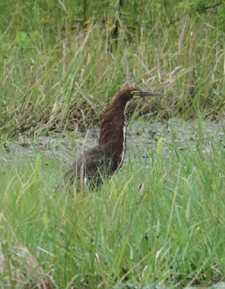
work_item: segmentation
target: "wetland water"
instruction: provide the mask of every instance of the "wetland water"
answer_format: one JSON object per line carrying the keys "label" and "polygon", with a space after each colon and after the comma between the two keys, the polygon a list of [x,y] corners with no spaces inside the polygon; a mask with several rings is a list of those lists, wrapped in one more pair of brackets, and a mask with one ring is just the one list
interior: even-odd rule
{"label": "wetland water", "polygon": [[[149,150],[154,149],[160,136],[162,139],[165,157],[169,157],[171,144],[173,143],[178,150],[187,150],[190,146],[195,146],[199,139],[204,143],[203,147],[205,153],[210,152],[212,141],[220,141],[222,145],[225,144],[224,134],[225,122],[224,120],[213,122],[208,120],[204,121],[182,121],[184,120],[174,118],[169,121],[153,123],[136,122],[129,125],[127,137],[127,149],[126,160],[135,158],[135,155],[140,154],[145,158]],[[75,132],[70,132],[66,138],[59,133],[52,133],[51,136],[41,136],[35,137],[32,141],[26,134],[20,137],[8,146],[7,153],[4,153],[3,162],[10,158],[10,155],[21,157],[25,155],[32,158],[34,155],[34,151],[42,153],[48,157],[56,159],[66,166],[85,150],[97,144],[100,128],[96,129],[91,129],[85,132],[81,132],[78,130]]]}

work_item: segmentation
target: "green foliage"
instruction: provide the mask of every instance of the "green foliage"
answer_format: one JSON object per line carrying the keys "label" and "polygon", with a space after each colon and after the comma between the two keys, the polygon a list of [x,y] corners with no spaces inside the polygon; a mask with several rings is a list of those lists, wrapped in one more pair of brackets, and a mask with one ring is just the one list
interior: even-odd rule
{"label": "green foliage", "polygon": [[[186,149],[180,150],[175,142],[177,130],[170,123],[171,143],[165,142],[161,137],[156,145],[146,150],[148,157],[143,161],[143,152],[136,154],[134,162],[130,161],[98,190],[81,194],[74,194],[73,188],[66,188],[59,192],[53,190],[58,181],[59,167],[52,159],[46,167],[45,157],[38,154],[34,160],[22,157],[11,157],[9,168],[4,155],[2,159],[1,176],[2,180],[0,192],[2,201],[0,205],[0,238],[11,253],[19,248],[27,248],[37,259],[35,266],[41,265],[47,273],[53,265],[55,270],[51,274],[60,288],[84,288],[87,284],[91,288],[146,288],[159,284],[172,288],[198,284],[204,287],[223,279],[225,270],[224,261],[224,234],[225,204],[224,200],[225,174],[223,141],[217,140],[217,131],[208,135],[206,126],[199,117],[198,128],[193,128],[190,133],[183,131]],[[144,183],[144,189],[140,193],[139,186]],[[165,153],[169,148],[170,154]]]}
{"label": "green foliage", "polygon": [[[166,99],[156,105],[155,111],[165,116],[181,115],[185,119],[196,116],[196,111],[201,110],[204,115],[220,116],[223,109],[224,81],[223,53],[224,25],[224,3],[214,3],[214,1],[141,1],[123,1],[119,8],[119,1],[75,1],[67,0],[63,1],[5,1],[1,1],[0,50],[0,68],[2,72],[0,78],[0,104],[3,109],[0,116],[1,138],[3,142],[19,133],[30,130],[44,133],[50,130],[74,129],[77,125],[90,126],[99,119],[118,90],[127,86],[136,86],[147,90],[164,91],[167,95]],[[119,24],[117,34],[115,26]]]}

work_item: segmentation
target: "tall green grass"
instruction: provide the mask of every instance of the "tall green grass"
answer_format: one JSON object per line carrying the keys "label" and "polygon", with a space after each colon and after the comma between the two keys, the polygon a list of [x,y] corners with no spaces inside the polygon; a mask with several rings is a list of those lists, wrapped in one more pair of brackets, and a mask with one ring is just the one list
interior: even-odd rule
{"label": "tall green grass", "polygon": [[186,119],[196,116],[193,107],[199,108],[204,116],[215,118],[223,116],[224,73],[223,56],[224,36],[224,4],[204,10],[203,6],[210,7],[210,1],[205,1],[204,6],[201,1],[165,3],[161,0],[154,4],[144,0],[142,5],[135,1],[130,1],[123,4],[119,21],[119,32],[117,41],[111,36],[118,14],[119,4],[115,1],[99,3],[94,9],[92,2],[87,1],[86,22],[84,20],[84,1],[67,1],[28,1],[24,3],[16,1],[3,1],[1,5],[0,52],[1,81],[0,94],[1,116],[0,114],[1,136],[3,142],[25,131],[46,133],[50,130],[74,129],[78,125],[89,127],[98,121],[116,93],[123,87],[136,86],[146,90],[163,91],[167,94],[166,99],[156,105],[156,112],[161,112],[161,116],[167,117],[179,115]]}
{"label": "tall green grass", "polygon": [[[108,180],[96,191],[84,194],[76,194],[72,187],[63,189],[59,192],[53,191],[59,178],[59,168],[53,160],[47,166],[45,161],[46,157],[38,155],[32,159],[18,158],[8,165],[3,162],[1,173],[4,177],[1,184],[1,238],[10,248],[16,244],[26,247],[33,252],[46,272],[54,266],[54,279],[59,288],[85,288],[125,288],[139,288],[159,283],[173,288],[197,284],[207,286],[224,279],[224,220],[225,216],[224,187],[225,174],[223,141],[219,141],[215,135],[209,135],[203,122],[199,119],[199,126],[195,131],[196,139],[194,143],[188,134],[183,131],[187,149],[181,151],[172,138],[170,143],[166,144],[162,139],[153,147],[146,147],[147,158],[143,159],[143,151],[136,154],[135,160],[127,162],[121,171]],[[170,154],[166,156],[164,150],[169,148]],[[141,193],[138,188],[144,183],[144,188]],[[176,128],[171,126],[171,130],[176,134]],[[205,150],[207,143],[212,144]]]}

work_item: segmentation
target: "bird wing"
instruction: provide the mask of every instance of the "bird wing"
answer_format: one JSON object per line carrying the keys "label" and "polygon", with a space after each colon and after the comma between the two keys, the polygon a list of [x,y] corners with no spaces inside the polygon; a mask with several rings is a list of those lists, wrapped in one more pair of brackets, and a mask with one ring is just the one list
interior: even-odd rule
{"label": "bird wing", "polygon": [[104,145],[102,146],[96,146],[86,151],[76,160],[74,162],[70,168],[65,174],[64,178],[64,182],[69,182],[67,181],[73,182],[74,179],[82,179],[86,178],[89,182],[93,182],[98,183],[104,178],[112,174],[115,169],[115,162],[112,155],[111,151],[110,146]]}

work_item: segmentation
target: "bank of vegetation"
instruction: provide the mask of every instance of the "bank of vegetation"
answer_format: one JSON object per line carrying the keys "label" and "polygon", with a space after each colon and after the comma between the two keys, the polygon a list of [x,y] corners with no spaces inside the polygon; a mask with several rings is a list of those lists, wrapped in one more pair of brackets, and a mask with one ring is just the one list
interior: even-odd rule
{"label": "bank of vegetation", "polygon": [[95,2],[86,0],[78,1],[62,1],[1,1],[0,50],[1,85],[0,94],[0,102],[1,112],[0,116],[1,136],[3,141],[26,131],[46,133],[50,130],[73,129],[78,126],[85,128],[95,125],[117,92],[123,87],[134,86],[148,90],[165,92],[168,96],[160,102],[156,100],[144,107],[142,113],[168,119],[172,116],[179,116],[185,119],[194,118],[199,110],[206,117],[216,118],[223,116],[224,102],[224,28],[225,10],[224,3],[212,1],[158,1],[154,2],[144,1],[99,1]]}

